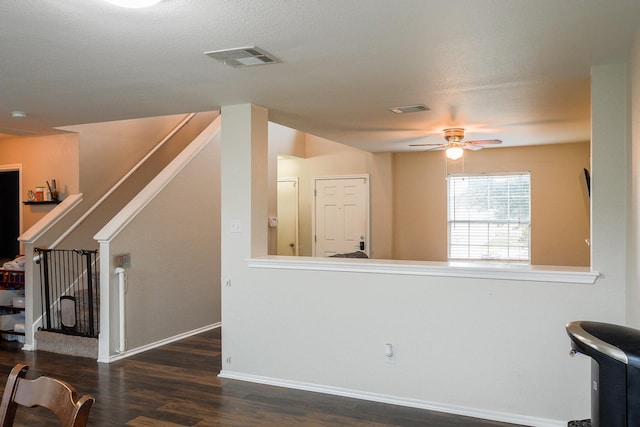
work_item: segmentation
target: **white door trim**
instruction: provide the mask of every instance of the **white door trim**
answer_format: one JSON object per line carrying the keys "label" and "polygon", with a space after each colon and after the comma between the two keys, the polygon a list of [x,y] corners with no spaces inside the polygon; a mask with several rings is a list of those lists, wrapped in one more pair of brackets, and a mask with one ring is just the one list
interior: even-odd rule
{"label": "white door trim", "polygon": [[[295,256],[299,255],[299,177],[282,177],[277,179],[277,182],[293,182],[295,185],[296,204],[295,217],[295,242],[294,240],[295,248]],[[277,244],[276,246],[276,253],[277,251]]]}

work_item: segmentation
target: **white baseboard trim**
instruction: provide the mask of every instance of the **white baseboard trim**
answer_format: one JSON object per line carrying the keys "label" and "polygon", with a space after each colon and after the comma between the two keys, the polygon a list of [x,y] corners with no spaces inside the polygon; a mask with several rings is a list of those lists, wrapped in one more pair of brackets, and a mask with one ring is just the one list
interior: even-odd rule
{"label": "white baseboard trim", "polygon": [[111,355],[107,358],[98,358],[97,362],[106,363],[111,363],[149,350],[198,334],[221,327],[221,322],[217,322],[217,323],[209,325],[167,338],[130,350],[117,354]]}
{"label": "white baseboard trim", "polygon": [[314,392],[352,398],[434,411],[458,415],[535,427],[566,427],[568,421],[561,421],[514,414],[463,407],[394,396],[309,383],[260,376],[225,370],[220,371],[219,377],[223,378],[257,383],[287,388]]}

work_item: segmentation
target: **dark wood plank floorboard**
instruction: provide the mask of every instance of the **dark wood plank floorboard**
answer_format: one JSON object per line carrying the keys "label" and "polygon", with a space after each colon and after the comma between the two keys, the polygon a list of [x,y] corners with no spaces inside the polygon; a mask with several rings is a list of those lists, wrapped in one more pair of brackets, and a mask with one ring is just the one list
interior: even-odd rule
{"label": "dark wood plank floorboard", "polygon": [[[514,425],[360,400],[218,378],[221,366],[220,345],[220,330],[214,330],[109,364],[98,363],[94,360],[42,352],[23,352],[18,343],[0,342],[0,379],[3,386],[9,371],[18,362],[30,365],[29,378],[45,375],[61,378],[74,386],[80,394],[88,393],[96,396],[96,402],[91,411],[89,426],[173,427],[194,426],[198,427],[295,426],[362,426],[505,427]],[[43,410],[19,410],[16,425],[34,427],[56,425]]]}

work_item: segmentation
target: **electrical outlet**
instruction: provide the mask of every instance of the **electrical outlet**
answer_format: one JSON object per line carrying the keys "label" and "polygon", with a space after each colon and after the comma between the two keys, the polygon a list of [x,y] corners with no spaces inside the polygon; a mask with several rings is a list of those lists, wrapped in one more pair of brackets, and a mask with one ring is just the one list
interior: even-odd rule
{"label": "electrical outlet", "polygon": [[384,346],[384,353],[385,361],[388,363],[396,363],[397,352],[395,347],[391,344],[387,342]]}
{"label": "electrical outlet", "polygon": [[240,233],[242,230],[241,221],[239,220],[232,220],[231,223],[231,232],[234,233]]}

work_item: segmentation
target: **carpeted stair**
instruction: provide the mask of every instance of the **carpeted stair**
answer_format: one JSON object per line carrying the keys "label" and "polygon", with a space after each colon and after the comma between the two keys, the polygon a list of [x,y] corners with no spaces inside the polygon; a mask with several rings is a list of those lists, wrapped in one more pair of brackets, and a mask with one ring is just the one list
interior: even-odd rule
{"label": "carpeted stair", "polygon": [[[84,336],[74,335],[68,335],[63,333],[44,331],[37,331],[34,336],[37,350],[67,355],[97,359],[98,355],[98,339]],[[89,332],[87,322],[89,318],[88,313],[88,308],[83,303],[87,301],[86,290],[80,290],[76,292],[78,306],[71,310],[71,315],[81,325],[75,331],[85,335]],[[98,320],[99,311],[97,303],[93,306],[94,327],[97,332],[99,327]],[[94,301],[99,301],[99,295],[96,295]]]}
{"label": "carpeted stair", "polygon": [[97,338],[91,338],[76,336],[44,331],[38,331],[34,333],[37,350],[42,351],[46,351],[54,353],[97,359],[98,355],[98,342]]}

